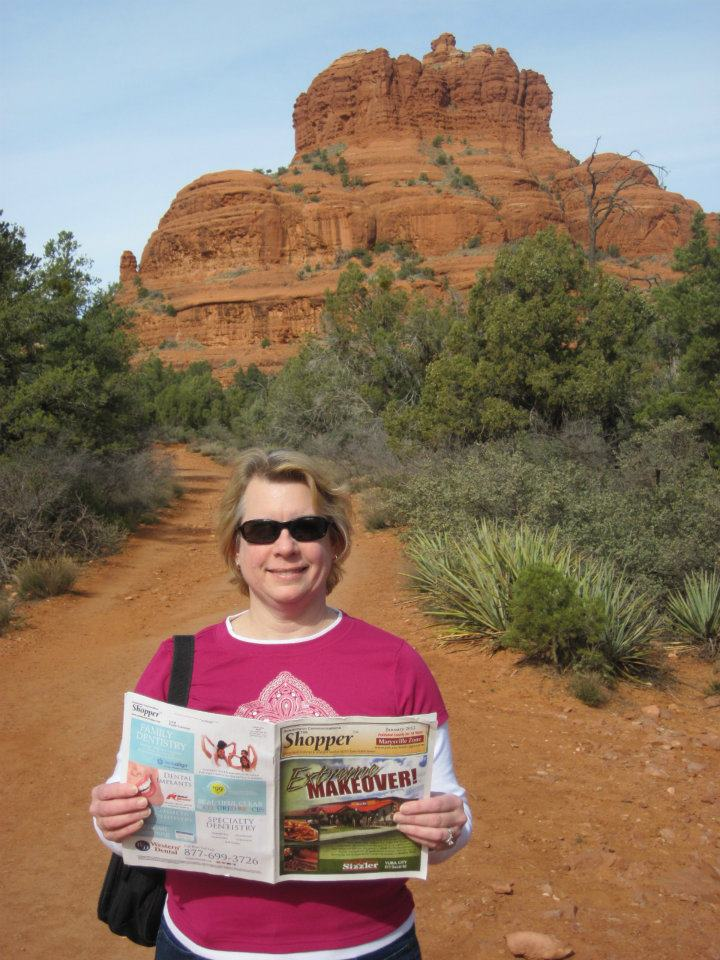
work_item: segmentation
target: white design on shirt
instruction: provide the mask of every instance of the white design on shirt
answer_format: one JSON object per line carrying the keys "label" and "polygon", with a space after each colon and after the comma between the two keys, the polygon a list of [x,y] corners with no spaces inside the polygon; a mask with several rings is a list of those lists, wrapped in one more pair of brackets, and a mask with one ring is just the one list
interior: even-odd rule
{"label": "white design on shirt", "polygon": [[315,696],[309,686],[287,671],[283,671],[265,686],[257,699],[238,706],[234,715],[270,722],[276,722],[297,717],[334,717],[338,715],[329,703]]}

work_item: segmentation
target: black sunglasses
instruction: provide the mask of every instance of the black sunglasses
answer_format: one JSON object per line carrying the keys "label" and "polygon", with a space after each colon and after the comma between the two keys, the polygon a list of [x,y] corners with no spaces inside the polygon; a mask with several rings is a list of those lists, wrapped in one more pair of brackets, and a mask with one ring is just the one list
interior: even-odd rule
{"label": "black sunglasses", "polygon": [[237,530],[248,543],[259,545],[267,545],[275,542],[279,537],[283,529],[287,529],[293,539],[299,542],[312,542],[321,540],[327,533],[333,522],[326,517],[309,515],[295,518],[286,522],[267,519],[259,519],[249,520],[238,525]]}

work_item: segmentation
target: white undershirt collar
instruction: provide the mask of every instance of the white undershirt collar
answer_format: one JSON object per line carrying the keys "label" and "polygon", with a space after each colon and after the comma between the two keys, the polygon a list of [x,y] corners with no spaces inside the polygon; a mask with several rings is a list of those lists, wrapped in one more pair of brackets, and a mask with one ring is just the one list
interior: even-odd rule
{"label": "white undershirt collar", "polygon": [[340,622],[343,615],[339,609],[335,611],[336,615],[335,619],[328,625],[319,631],[307,636],[284,639],[274,639],[260,640],[248,637],[238,632],[233,625],[232,621],[248,613],[247,609],[238,614],[230,615],[226,618],[226,628],[229,634],[236,639],[244,642],[267,646],[304,643],[322,636],[336,627]]}

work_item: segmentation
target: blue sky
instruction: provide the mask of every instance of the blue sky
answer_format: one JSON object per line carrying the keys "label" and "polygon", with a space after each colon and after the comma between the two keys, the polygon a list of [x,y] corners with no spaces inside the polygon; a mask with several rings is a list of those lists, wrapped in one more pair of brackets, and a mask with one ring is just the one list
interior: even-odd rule
{"label": "blue sky", "polygon": [[440,32],[453,32],[462,50],[482,42],[507,48],[518,66],[543,72],[554,93],[552,128],[555,142],[583,159],[600,135],[602,150],[640,151],[646,160],[666,166],[668,187],[700,202],[706,210],[720,210],[720,87],[717,52],[720,47],[720,4],[715,0],[604,0],[506,0],[490,3],[479,0],[363,0],[355,5],[327,0],[278,0],[264,5],[236,0],[123,0],[0,0],[2,23],[0,34],[0,204],[6,219],[23,225],[34,252],[61,229],[72,230],[104,283],[116,280],[121,250],[130,248],[138,255],[177,191],[200,174],[220,169],[276,168],[294,154],[292,115],[293,101],[332,60],[351,49],[385,47],[393,57],[405,52],[421,58]]}

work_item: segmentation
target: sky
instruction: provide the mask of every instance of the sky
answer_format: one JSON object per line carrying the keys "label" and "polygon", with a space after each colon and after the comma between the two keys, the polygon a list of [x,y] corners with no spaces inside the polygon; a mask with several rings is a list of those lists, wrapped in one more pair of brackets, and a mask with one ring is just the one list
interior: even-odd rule
{"label": "sky", "polygon": [[24,227],[29,248],[36,253],[61,230],[72,230],[102,283],[116,282],[121,251],[131,249],[139,259],[147,240],[179,189],[206,172],[228,169],[276,168],[294,155],[292,111],[295,98],[336,58],[349,50],[386,48],[393,57],[406,52],[421,59],[440,32],[452,32],[463,51],[481,42],[507,49],[519,67],[543,73],[554,94],[551,128],[556,144],[584,160],[599,135],[601,151],[639,152],[644,159],[667,168],[666,187],[699,202],[706,211],[720,211],[720,4],[715,0],[501,0],[364,0],[356,5],[329,0],[276,0],[265,4],[237,0],[0,0],[0,205],[4,219]]}

